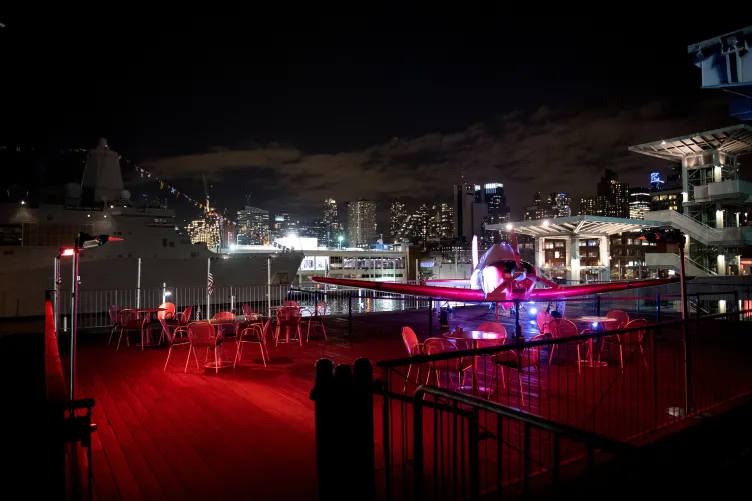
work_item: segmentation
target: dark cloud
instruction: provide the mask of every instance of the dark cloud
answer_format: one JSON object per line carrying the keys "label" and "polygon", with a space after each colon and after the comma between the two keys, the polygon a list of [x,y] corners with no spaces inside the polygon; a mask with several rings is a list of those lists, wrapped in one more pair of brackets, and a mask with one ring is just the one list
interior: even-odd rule
{"label": "dark cloud", "polygon": [[453,133],[431,133],[413,138],[396,138],[361,150],[315,154],[309,154],[289,145],[253,145],[244,149],[215,148],[205,153],[153,159],[142,163],[167,179],[194,179],[209,174],[227,206],[241,205],[245,194],[250,193],[254,204],[277,210],[287,208],[303,217],[317,215],[324,199],[331,197],[343,201],[364,197],[376,200],[402,196],[416,202],[451,199],[451,186],[460,181],[463,169],[468,182],[497,181],[504,183],[513,214],[519,218],[522,206],[529,204],[534,192],[565,191],[575,199],[594,193],[597,180],[606,167],[619,172],[623,180],[633,185],[646,184],[650,172],[663,164],[653,159],[628,152],[628,146],[727,125],[729,121],[723,99],[713,94],[708,101],[677,107],[666,101],[649,102],[637,107],[592,109],[578,112],[563,108],[555,109],[544,106],[527,113],[517,110]]}

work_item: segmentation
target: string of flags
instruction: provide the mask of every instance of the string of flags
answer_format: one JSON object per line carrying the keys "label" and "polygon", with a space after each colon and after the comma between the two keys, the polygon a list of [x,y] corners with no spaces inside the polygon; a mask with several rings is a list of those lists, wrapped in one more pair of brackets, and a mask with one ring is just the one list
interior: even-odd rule
{"label": "string of flags", "polygon": [[[175,195],[176,199],[181,199],[191,204],[200,209],[204,209],[205,201],[195,199],[178,189],[167,181],[139,166],[127,158],[121,155],[121,159],[132,165],[141,178],[154,179],[159,185],[160,190],[168,190],[171,195]],[[236,224],[236,221],[223,215],[228,209],[215,209],[218,215],[222,218],[225,223]]]}

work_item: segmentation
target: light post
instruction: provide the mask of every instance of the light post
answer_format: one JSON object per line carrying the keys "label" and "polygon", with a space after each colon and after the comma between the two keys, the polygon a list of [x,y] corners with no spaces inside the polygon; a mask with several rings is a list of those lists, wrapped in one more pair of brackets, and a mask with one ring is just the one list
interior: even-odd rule
{"label": "light post", "polygon": [[339,235],[337,239],[338,239],[339,246],[339,250],[342,250],[342,243],[344,239],[343,235]]}
{"label": "light post", "polygon": [[109,241],[121,240],[120,238],[110,237],[107,235],[100,235],[93,237],[84,233],[79,233],[74,242],[73,248],[62,249],[59,256],[70,256],[72,259],[72,283],[71,316],[70,351],[69,384],[69,397],[71,401],[74,400],[75,377],[76,370],[77,320],[79,284],[79,255],[82,250],[103,245]]}
{"label": "light post", "polygon": [[162,304],[166,303],[167,299],[167,297],[171,295],[172,293],[166,289],[166,283],[163,283],[162,296]]}

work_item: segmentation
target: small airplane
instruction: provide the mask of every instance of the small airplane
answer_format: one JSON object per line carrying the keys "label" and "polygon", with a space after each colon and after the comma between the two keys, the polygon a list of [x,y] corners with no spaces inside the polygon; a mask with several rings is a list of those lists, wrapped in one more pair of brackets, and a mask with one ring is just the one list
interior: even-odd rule
{"label": "small airplane", "polygon": [[[319,277],[311,277],[314,282],[395,293],[462,302],[501,303],[512,301],[549,301],[562,298],[668,284],[680,281],[680,277],[665,279],[653,279],[618,282],[562,286],[539,274],[536,268],[531,264],[521,260],[518,245],[516,233],[511,231],[512,245],[505,243],[494,244],[478,259],[477,237],[473,237],[472,248],[473,271],[470,279],[447,279],[427,280],[425,285],[419,285]],[[434,283],[462,285],[470,285],[470,289],[464,288],[428,285]],[[534,288],[538,283],[545,284],[546,288]]]}

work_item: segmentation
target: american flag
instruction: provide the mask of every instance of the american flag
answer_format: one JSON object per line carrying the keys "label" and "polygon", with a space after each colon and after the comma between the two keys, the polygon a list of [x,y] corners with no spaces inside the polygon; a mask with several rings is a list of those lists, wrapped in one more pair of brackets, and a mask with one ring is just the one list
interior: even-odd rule
{"label": "american flag", "polygon": [[213,292],[213,276],[211,272],[208,272],[208,277],[207,290],[209,295],[211,295]]}

